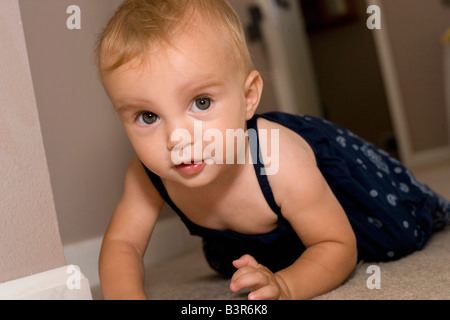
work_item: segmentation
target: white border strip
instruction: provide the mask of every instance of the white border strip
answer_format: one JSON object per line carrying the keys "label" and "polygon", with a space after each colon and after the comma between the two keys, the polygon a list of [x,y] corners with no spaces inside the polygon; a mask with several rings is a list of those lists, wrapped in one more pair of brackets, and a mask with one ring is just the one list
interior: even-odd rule
{"label": "white border strip", "polygon": [[[404,104],[400,87],[395,63],[390,42],[386,20],[382,18],[382,24],[381,29],[377,29],[373,30],[377,53],[379,57],[381,70],[385,84],[387,97],[389,101],[391,117],[394,124],[394,129],[398,142],[400,157],[407,166],[411,160],[412,154],[412,146],[409,133],[409,129],[406,120],[404,109]],[[367,5],[377,5],[383,13],[383,8],[380,0],[366,0]]]}
{"label": "white border strip", "polygon": [[0,284],[0,299],[3,300],[92,300],[89,282],[80,271],[79,267],[71,265],[66,266],[18,279],[6,282]]}

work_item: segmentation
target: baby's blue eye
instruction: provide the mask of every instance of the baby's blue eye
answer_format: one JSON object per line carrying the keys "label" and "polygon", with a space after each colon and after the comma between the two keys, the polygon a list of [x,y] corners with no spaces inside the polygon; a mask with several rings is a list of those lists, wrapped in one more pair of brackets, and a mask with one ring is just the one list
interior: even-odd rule
{"label": "baby's blue eye", "polygon": [[201,97],[199,98],[198,98],[194,101],[193,106],[194,111],[205,111],[209,109],[211,107],[212,103],[211,99],[206,97]]}
{"label": "baby's blue eye", "polygon": [[156,122],[159,118],[159,117],[154,114],[150,112],[144,112],[140,114],[139,114],[137,118],[138,123],[145,126],[148,125],[150,125]]}

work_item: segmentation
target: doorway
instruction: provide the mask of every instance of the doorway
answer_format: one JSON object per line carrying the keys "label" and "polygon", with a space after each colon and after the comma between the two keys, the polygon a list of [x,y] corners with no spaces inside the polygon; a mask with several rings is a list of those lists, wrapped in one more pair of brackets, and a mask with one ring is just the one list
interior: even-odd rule
{"label": "doorway", "polygon": [[398,157],[397,145],[384,86],[372,31],[367,28],[366,23],[367,18],[365,2],[358,0],[299,0],[304,19],[320,97],[325,118],[346,128],[390,153],[393,157]]}

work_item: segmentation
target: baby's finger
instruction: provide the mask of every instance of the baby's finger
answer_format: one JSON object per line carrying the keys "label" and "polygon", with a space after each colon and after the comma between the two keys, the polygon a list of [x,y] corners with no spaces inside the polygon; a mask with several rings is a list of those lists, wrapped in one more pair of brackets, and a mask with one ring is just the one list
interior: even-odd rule
{"label": "baby's finger", "polygon": [[260,265],[259,264],[256,260],[256,259],[252,257],[253,256],[247,254],[238,259],[234,261],[233,262],[233,266],[238,269],[243,267],[246,266],[256,267]]}
{"label": "baby's finger", "polygon": [[233,275],[231,279],[231,283],[232,282],[248,273],[256,272],[255,271],[256,268],[252,267],[244,266],[240,268],[233,274]]}
{"label": "baby's finger", "polygon": [[248,299],[251,300],[274,300],[278,299],[280,295],[279,288],[273,285],[269,285],[262,287],[257,290],[252,292],[248,295]]}
{"label": "baby's finger", "polygon": [[238,270],[232,280],[230,284],[230,289],[234,292],[240,291],[245,288],[249,288],[252,291],[256,290],[264,286],[268,285],[270,281],[265,273],[257,270],[258,269],[244,267],[245,272],[237,273],[243,269]]}

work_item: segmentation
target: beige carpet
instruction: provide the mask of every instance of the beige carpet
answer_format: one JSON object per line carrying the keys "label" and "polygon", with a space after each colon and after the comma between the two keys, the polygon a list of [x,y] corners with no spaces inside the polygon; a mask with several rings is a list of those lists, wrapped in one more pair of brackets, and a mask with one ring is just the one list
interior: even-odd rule
{"label": "beige carpet", "polygon": [[[367,283],[369,278],[369,284],[374,284],[373,277],[375,273],[367,273],[368,267],[374,263],[362,263],[358,265],[354,272],[344,284],[338,288],[315,299],[389,299],[408,300],[417,299],[450,300],[450,228],[434,234],[424,249],[397,261],[378,264],[380,277],[380,289],[369,289]],[[181,299],[198,300],[202,299],[211,300],[218,300],[225,299],[229,300],[246,299],[246,292],[235,294],[228,289],[229,280],[222,278],[209,268],[203,256],[201,251],[194,251],[151,268],[147,270],[147,279],[146,288],[150,299],[175,300]]]}

